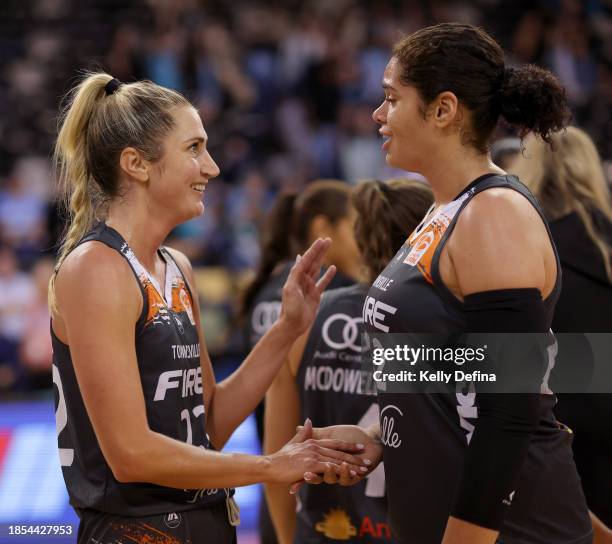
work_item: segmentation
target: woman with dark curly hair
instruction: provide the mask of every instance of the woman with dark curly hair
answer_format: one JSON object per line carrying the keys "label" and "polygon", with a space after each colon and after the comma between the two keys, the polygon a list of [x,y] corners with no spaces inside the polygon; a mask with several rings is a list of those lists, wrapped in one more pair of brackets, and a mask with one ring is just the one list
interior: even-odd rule
{"label": "woman with dark curly hair", "polygon": [[[514,69],[506,67],[502,48],[484,30],[468,25],[449,23],[423,29],[397,42],[384,74],[385,101],[372,115],[379,126],[388,165],[423,174],[433,190],[435,205],[372,285],[366,297],[363,314],[368,333],[438,333],[452,336],[465,333],[548,333],[561,284],[560,262],[543,213],[534,197],[516,177],[510,176],[492,163],[487,147],[500,116],[519,129],[522,135],[532,131],[546,140],[569,121],[564,90],[552,74],[531,64]],[[479,388],[438,394],[379,393],[380,421],[365,433],[352,426],[317,429],[314,436],[344,436],[365,443],[368,459],[384,457],[390,525],[401,542],[417,544],[587,544],[593,539],[588,512],[572,456],[569,431],[557,423],[552,411],[556,398],[547,386],[545,371],[550,362],[543,358],[536,392],[481,393]],[[322,476],[307,472],[303,477],[312,483],[338,481],[331,470]],[[361,478],[345,469],[339,483],[348,484]]]}

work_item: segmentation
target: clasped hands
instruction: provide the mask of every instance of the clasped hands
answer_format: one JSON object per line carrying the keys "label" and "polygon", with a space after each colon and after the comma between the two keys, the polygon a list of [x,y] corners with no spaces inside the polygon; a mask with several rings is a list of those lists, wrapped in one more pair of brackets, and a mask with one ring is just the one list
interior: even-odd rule
{"label": "clasped hands", "polygon": [[291,442],[297,442],[307,440],[336,440],[355,445],[357,449],[352,455],[360,460],[361,464],[357,465],[342,461],[328,463],[324,471],[315,473],[307,470],[303,475],[303,479],[292,484],[290,490],[291,495],[297,493],[301,486],[305,483],[317,485],[323,483],[345,486],[353,485],[359,482],[377,467],[382,457],[382,445],[378,439],[377,426],[365,429],[356,425],[338,425],[321,428],[313,428],[311,422],[307,419],[304,426],[299,426],[296,434]]}

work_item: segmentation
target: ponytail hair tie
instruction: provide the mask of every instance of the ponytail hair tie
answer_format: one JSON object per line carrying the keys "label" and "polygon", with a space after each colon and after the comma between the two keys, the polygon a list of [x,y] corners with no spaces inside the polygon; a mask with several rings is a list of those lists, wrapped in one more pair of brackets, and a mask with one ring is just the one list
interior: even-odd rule
{"label": "ponytail hair tie", "polygon": [[105,85],[104,89],[107,96],[114,94],[117,90],[122,84],[122,82],[115,78],[113,78]]}
{"label": "ponytail hair tie", "polygon": [[498,93],[502,92],[507,85],[509,81],[516,73],[516,69],[511,67],[505,67],[499,79],[498,88]]}

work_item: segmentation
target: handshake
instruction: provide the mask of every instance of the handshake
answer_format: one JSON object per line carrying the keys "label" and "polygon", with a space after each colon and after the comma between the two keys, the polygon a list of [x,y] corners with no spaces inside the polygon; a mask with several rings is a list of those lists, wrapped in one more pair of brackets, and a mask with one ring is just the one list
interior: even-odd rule
{"label": "handshake", "polygon": [[382,458],[382,446],[379,440],[379,428],[377,424],[365,429],[355,425],[339,425],[322,428],[313,428],[311,421],[307,419],[303,426],[299,426],[293,439],[277,452],[266,457],[270,460],[270,481],[274,483],[291,483],[290,493],[295,494],[304,483],[315,484],[325,483],[345,486],[354,485],[376,468]]}

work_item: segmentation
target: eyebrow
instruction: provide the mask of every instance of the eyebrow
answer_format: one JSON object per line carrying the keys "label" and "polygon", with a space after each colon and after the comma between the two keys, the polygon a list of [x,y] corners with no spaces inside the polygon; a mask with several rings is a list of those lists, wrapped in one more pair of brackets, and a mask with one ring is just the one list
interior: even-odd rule
{"label": "eyebrow", "polygon": [[388,90],[396,91],[396,90],[390,83],[383,81],[382,86],[383,89]]}
{"label": "eyebrow", "polygon": [[196,137],[194,137],[184,140],[184,143],[186,143],[194,141],[198,141],[198,143],[204,143],[204,145],[207,141],[207,139],[200,136]]}

